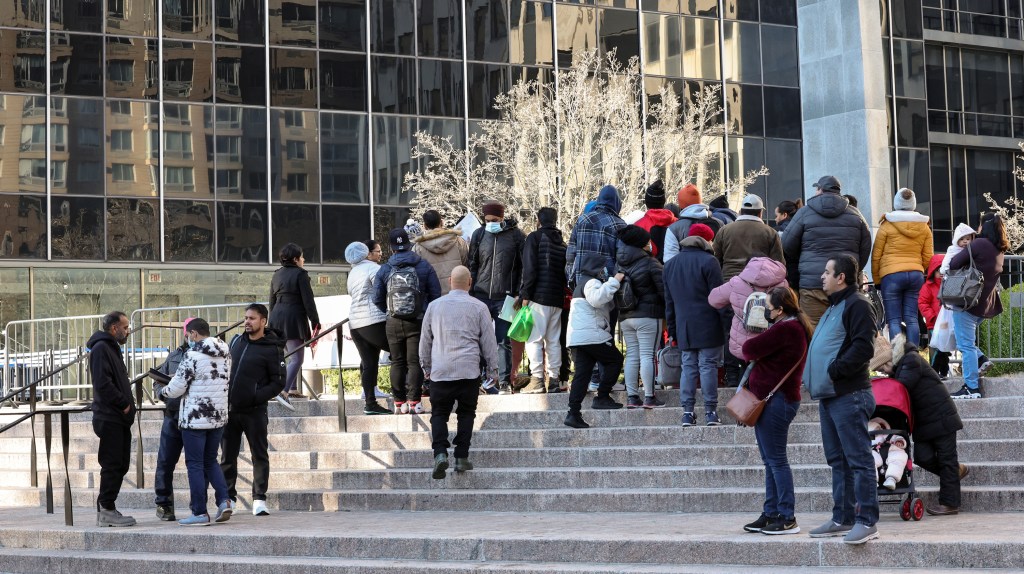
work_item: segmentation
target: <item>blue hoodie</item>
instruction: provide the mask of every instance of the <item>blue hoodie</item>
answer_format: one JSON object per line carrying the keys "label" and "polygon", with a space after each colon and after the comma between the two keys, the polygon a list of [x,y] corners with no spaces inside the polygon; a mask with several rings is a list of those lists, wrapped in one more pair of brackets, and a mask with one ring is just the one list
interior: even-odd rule
{"label": "blue hoodie", "polygon": [[373,303],[383,312],[387,313],[387,281],[393,269],[400,266],[414,266],[419,279],[420,289],[423,295],[422,300],[423,305],[420,316],[424,313],[428,304],[441,296],[440,283],[432,266],[418,255],[409,251],[394,253],[386,263],[382,264],[376,275],[373,283],[374,287]]}
{"label": "blue hoodie", "polygon": [[580,265],[582,257],[589,254],[598,254],[605,258],[607,272],[613,276],[618,241],[617,231],[626,225],[618,215],[621,205],[617,189],[611,185],[606,185],[600,190],[596,205],[592,210],[581,215],[573,228],[567,250],[567,279],[574,287],[580,279]]}

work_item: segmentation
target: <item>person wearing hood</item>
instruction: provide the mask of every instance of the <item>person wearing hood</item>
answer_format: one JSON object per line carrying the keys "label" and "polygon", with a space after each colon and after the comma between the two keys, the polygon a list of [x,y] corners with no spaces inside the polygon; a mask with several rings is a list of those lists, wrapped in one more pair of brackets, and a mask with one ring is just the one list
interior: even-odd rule
{"label": "person wearing hood", "polygon": [[436,273],[429,263],[411,251],[411,243],[405,229],[397,228],[389,232],[389,243],[393,254],[386,263],[380,266],[373,281],[374,292],[372,302],[378,309],[386,313],[385,329],[391,358],[390,377],[396,414],[420,414],[425,411],[420,401],[422,395],[423,375],[418,356],[422,319],[429,303],[440,297],[441,289]]}
{"label": "person wearing hood", "polygon": [[610,392],[617,379],[623,363],[623,357],[614,344],[612,333],[613,326],[611,314],[614,304],[614,298],[625,276],[621,272],[609,278],[604,255],[590,253],[580,257],[580,267],[581,279],[574,288],[567,332],[567,343],[573,354],[573,359],[576,369],[571,383],[568,400],[568,412],[563,424],[580,429],[590,427],[581,416],[582,402],[587,392],[588,382],[596,364],[601,366],[601,379],[591,409],[620,409],[623,405],[611,399]]}
{"label": "person wearing hood", "polygon": [[897,193],[893,201],[894,210],[882,216],[872,252],[872,277],[880,288],[891,340],[902,331],[902,324],[906,325],[906,339],[915,345],[920,345],[920,332],[918,320],[918,298],[924,282],[924,272],[928,267],[933,254],[933,239],[928,217],[916,212],[916,196],[910,188],[902,188]]}
{"label": "person wearing hood", "polygon": [[644,203],[648,210],[635,224],[649,233],[651,237],[651,254],[657,258],[659,262],[663,262],[665,239],[668,227],[677,221],[677,217],[665,206],[666,197],[664,186],[660,178],[645,190]]}
{"label": "person wearing hood", "polygon": [[680,252],[680,243],[689,236],[690,227],[698,222],[710,228],[713,235],[718,233],[723,224],[720,220],[713,217],[711,209],[706,205],[700,203],[687,206],[681,211],[677,221],[669,226],[665,239],[663,260],[665,264]]}
{"label": "person wearing hood", "polygon": [[[942,304],[938,297],[943,279],[939,271],[944,255],[933,255],[925,275],[925,282],[920,292],[918,302],[918,309],[925,322],[929,337],[929,341],[933,340],[932,336],[934,331],[939,313],[942,308]],[[949,373],[949,361],[950,353],[941,351],[933,347],[929,350],[930,366],[938,372],[941,378],[945,379]]]}
{"label": "person wearing hood", "polygon": [[959,223],[954,231],[952,244],[948,248],[942,260],[939,271],[940,275],[944,277],[948,275],[950,261],[958,254],[967,248],[967,246],[976,238],[976,230],[965,223]]}
{"label": "person wearing hood", "polygon": [[122,515],[116,508],[116,502],[124,477],[130,468],[132,434],[131,427],[135,417],[134,397],[120,346],[126,343],[129,329],[129,320],[125,312],[115,311],[104,316],[101,321],[101,329],[93,334],[85,345],[90,351],[89,366],[93,390],[92,413],[92,427],[99,440],[97,456],[101,470],[97,498],[97,527],[120,527],[133,526],[137,523],[133,517]]}
{"label": "person wearing hood", "polygon": [[213,487],[218,510],[214,522],[226,522],[232,514],[233,509],[223,471],[217,461],[217,456],[229,415],[229,373],[233,370],[229,346],[218,338],[211,336],[209,323],[199,317],[189,322],[187,328],[190,347],[170,382],[159,393],[162,398],[182,397],[178,423],[182,434],[191,498],[191,516],[178,521],[181,526],[208,526],[211,521],[207,508],[208,485]]}
{"label": "person wearing hood", "polygon": [[379,270],[382,251],[380,244],[374,240],[351,242],[345,249],[346,261],[352,266],[347,277],[347,291],[351,298],[349,310],[349,327],[352,340],[360,356],[360,379],[364,397],[364,415],[390,414],[392,411],[378,403],[375,391],[379,369],[380,352],[390,350],[386,329],[387,314],[372,303],[375,289],[374,281]]}
{"label": "person wearing hood", "polygon": [[[627,393],[627,408],[660,408],[666,404],[656,397],[654,388],[655,348],[662,333],[662,320],[665,314],[663,268],[651,251],[651,236],[641,227],[629,224],[617,233],[621,242],[617,253],[617,272],[623,273],[631,287],[636,299],[636,305],[628,309],[619,309],[620,329],[627,348],[624,365],[625,385]],[[641,379],[643,383],[644,399],[640,397],[638,383]]]}
{"label": "person wearing hood", "polygon": [[[562,322],[561,318],[566,282],[564,271],[566,263],[566,246],[561,232],[557,227],[557,211],[550,207],[541,207],[537,213],[537,229],[526,237],[523,253],[523,278],[518,303],[530,306],[534,320],[533,330],[526,344],[526,351],[529,357],[531,372],[530,383],[520,392],[527,394],[561,391],[560,372],[562,361],[560,338]],[[545,366],[547,374],[547,387],[545,388]]]}
{"label": "person wearing hood", "polygon": [[727,196],[722,194],[714,199],[708,204],[712,211],[713,216],[721,222],[723,226],[727,225],[734,222],[738,219],[738,214],[730,208]]}
{"label": "person wearing hood", "polygon": [[[156,514],[161,521],[176,521],[174,506],[173,481],[174,471],[183,449],[181,433],[177,420],[180,408],[180,398],[166,399],[155,472],[154,483]],[[187,337],[187,325],[194,318],[190,317],[183,322],[182,327],[186,338],[180,346],[169,353],[164,362],[154,369],[169,379],[174,375],[190,346]],[[153,390],[157,396],[166,384],[154,379]]]}
{"label": "person wearing hood", "polygon": [[458,230],[444,228],[441,216],[436,210],[429,210],[423,213],[423,221],[426,231],[419,236],[415,237],[410,236],[413,243],[413,252],[423,258],[434,268],[441,286],[441,292],[444,296],[449,292],[451,271],[458,266],[465,266],[468,261],[469,246]]}
{"label": "person wearing hood", "polygon": [[707,426],[716,426],[721,423],[717,414],[718,392],[718,368],[725,340],[720,312],[709,304],[708,299],[712,291],[723,283],[720,266],[714,255],[712,243],[714,236],[712,230],[704,224],[694,224],[689,229],[689,236],[682,241],[680,253],[665,265],[664,272],[666,318],[669,337],[682,351],[682,370],[680,384],[681,405],[683,409],[682,423],[683,427],[696,425],[694,410],[696,387],[699,379],[703,396]]}
{"label": "person wearing hood", "polygon": [[510,323],[499,317],[506,297],[517,297],[520,293],[523,274],[523,249],[527,238],[519,227],[516,218],[505,218],[505,206],[496,200],[483,203],[484,226],[474,232],[470,240],[468,264],[472,279],[471,294],[487,305],[495,324],[495,335],[499,352],[499,376],[497,388],[487,387],[486,392],[511,393],[513,372],[512,347],[508,334]]}
{"label": "person wearing hood", "polygon": [[581,263],[584,256],[591,254],[598,254],[604,257],[606,272],[610,275],[614,269],[617,244],[617,231],[626,225],[619,214],[621,206],[618,190],[613,185],[605,185],[600,191],[594,207],[580,216],[573,227],[567,249],[567,278],[570,288],[574,288],[582,278]]}
{"label": "person wearing hood", "polygon": [[899,334],[892,342],[891,360],[883,364],[880,370],[900,382],[908,391],[914,423],[912,434],[914,448],[913,464],[937,475],[939,479],[938,506],[925,508],[930,515],[953,515],[958,513],[961,500],[961,480],[968,475],[969,469],[966,465],[959,463],[956,434],[963,426],[958,410],[938,375],[921,356],[917,346],[907,341]]}
{"label": "person wearing hood", "polygon": [[[861,213],[841,196],[841,183],[833,176],[822,176],[814,186],[818,191],[816,195],[808,200],[805,207],[797,211],[782,237],[785,260],[791,264],[798,264],[798,281],[794,288],[799,287],[800,305],[815,326],[829,304],[828,297],[822,289],[821,275],[828,260],[842,254],[851,255],[858,264],[858,269],[864,269],[871,254],[872,240],[870,231]],[[851,284],[856,282],[856,278],[850,278]]]}
{"label": "person wearing hood", "polygon": [[740,274],[731,278],[710,292],[707,300],[713,308],[724,309],[731,306],[733,313],[728,341],[729,352],[743,363],[750,360],[742,350],[744,343],[755,335],[746,330],[743,325],[744,307],[747,299],[754,291],[769,292],[778,287],[788,287],[785,266],[772,258],[761,256],[753,256],[748,262]]}
{"label": "person wearing hood", "polygon": [[[320,322],[308,273],[304,268],[305,261],[301,247],[294,243],[286,243],[280,251],[279,256],[282,267],[276,270],[273,276],[269,301],[270,324],[280,331],[285,339],[287,352],[291,353],[300,348],[308,340],[320,332]],[[284,393],[291,398],[305,398],[299,386],[299,378],[304,358],[304,352],[295,352],[288,363]]]}
{"label": "person wearing hood", "polygon": [[238,467],[237,462],[243,433],[248,444],[253,469],[252,492],[252,512],[256,517],[270,514],[266,508],[266,494],[268,489],[270,469],[268,450],[268,417],[267,404],[270,399],[275,398],[283,387],[284,373],[284,344],[279,331],[267,327],[267,309],[263,304],[253,303],[246,307],[243,320],[244,333],[234,336],[229,346],[232,359],[229,377],[229,392],[228,396],[229,416],[222,442],[222,455],[220,466],[225,478],[229,497],[233,504],[237,499],[236,483]]}

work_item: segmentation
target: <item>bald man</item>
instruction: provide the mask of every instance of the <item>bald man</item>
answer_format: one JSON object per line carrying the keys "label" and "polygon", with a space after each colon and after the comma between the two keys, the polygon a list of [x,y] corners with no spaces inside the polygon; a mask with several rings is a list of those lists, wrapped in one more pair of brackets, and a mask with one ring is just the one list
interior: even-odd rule
{"label": "bald man", "polygon": [[455,472],[464,472],[473,469],[468,456],[480,385],[480,365],[485,363],[488,376],[494,379],[498,374],[498,350],[489,308],[468,293],[472,284],[470,270],[463,265],[453,268],[450,280],[451,291],[430,304],[423,319],[419,350],[420,363],[426,376],[432,381],[430,393],[432,445],[434,454],[433,479],[444,479],[448,468],[448,420],[454,407],[457,417],[457,429],[454,441]]}

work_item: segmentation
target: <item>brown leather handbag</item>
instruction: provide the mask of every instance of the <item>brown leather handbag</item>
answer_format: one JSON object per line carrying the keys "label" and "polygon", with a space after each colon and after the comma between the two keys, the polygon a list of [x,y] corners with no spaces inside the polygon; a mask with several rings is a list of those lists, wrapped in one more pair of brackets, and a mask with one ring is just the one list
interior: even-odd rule
{"label": "brown leather handbag", "polygon": [[806,349],[800,358],[767,396],[764,400],[758,399],[754,393],[749,390],[747,386],[741,385],[734,396],[726,403],[726,410],[736,419],[739,426],[753,427],[758,420],[767,402],[791,375],[803,360],[806,355]]}

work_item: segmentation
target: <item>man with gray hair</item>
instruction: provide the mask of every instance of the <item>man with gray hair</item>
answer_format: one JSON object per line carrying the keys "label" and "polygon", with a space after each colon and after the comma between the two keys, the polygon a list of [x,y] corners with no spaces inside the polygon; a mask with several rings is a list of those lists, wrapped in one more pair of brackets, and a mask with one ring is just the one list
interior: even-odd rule
{"label": "man with gray hair", "polygon": [[454,440],[455,471],[461,473],[473,468],[468,456],[480,385],[480,365],[485,363],[487,376],[494,378],[498,376],[498,350],[489,309],[484,303],[469,294],[472,283],[470,271],[464,266],[457,266],[452,271],[450,279],[450,292],[430,304],[423,319],[419,347],[419,359],[424,372],[431,380],[431,427],[434,458],[433,479],[444,479],[448,466],[448,419],[454,407],[457,417],[457,430]]}

